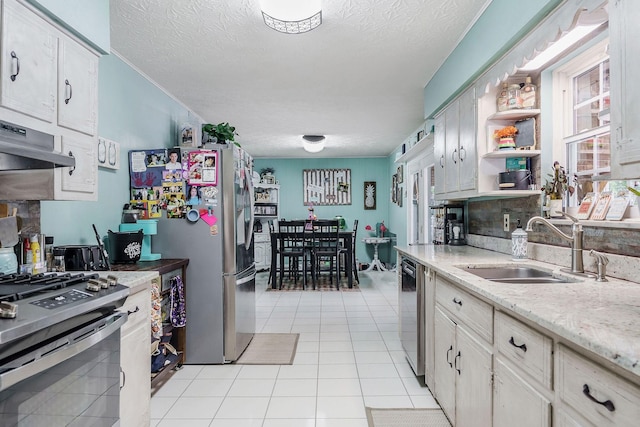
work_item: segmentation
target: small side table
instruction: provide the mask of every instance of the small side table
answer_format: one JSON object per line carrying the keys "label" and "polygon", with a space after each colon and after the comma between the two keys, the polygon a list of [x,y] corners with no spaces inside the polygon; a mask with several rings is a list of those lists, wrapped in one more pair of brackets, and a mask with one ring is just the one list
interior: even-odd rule
{"label": "small side table", "polygon": [[368,237],[361,240],[366,244],[370,244],[374,245],[374,256],[370,265],[365,271],[372,271],[376,266],[378,269],[378,271],[388,271],[381,262],[379,258],[378,246],[381,244],[385,244],[390,242],[390,237]]}

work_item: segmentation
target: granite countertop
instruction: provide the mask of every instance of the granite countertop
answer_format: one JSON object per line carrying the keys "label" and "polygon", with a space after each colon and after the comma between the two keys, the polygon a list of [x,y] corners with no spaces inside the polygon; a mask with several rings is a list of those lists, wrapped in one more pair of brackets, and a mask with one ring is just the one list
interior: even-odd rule
{"label": "granite countertop", "polygon": [[158,271],[144,271],[140,272],[124,271],[100,271],[99,273],[100,277],[106,277],[109,275],[115,276],[120,284],[130,287],[130,296],[145,289],[152,279],[159,276]]}
{"label": "granite countertop", "polygon": [[[399,252],[412,258],[436,271],[441,276],[463,285],[469,290],[500,307],[511,311],[572,343],[598,355],[636,376],[640,376],[640,328],[638,324],[640,317],[640,283],[608,277],[609,282],[597,282],[593,279],[568,275],[560,270],[559,266],[533,260],[512,261],[510,255],[469,246],[425,245],[424,246],[396,247]],[[492,265],[520,265],[541,268],[562,276],[569,276],[578,280],[574,283],[512,284],[492,282],[479,277],[457,266]]]}

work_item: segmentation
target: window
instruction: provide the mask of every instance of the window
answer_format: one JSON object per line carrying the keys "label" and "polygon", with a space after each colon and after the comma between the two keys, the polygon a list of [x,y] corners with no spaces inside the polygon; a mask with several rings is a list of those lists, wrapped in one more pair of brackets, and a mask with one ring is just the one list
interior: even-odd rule
{"label": "window", "polygon": [[561,129],[561,137],[553,140],[561,140],[565,148],[567,172],[571,178],[570,183],[577,189],[569,199],[569,207],[577,207],[587,192],[600,192],[626,187],[626,184],[603,181],[594,181],[594,177],[610,173],[609,81],[609,60],[607,52],[608,38],[597,43],[554,71],[554,93],[561,94],[556,99],[562,105],[563,117]]}

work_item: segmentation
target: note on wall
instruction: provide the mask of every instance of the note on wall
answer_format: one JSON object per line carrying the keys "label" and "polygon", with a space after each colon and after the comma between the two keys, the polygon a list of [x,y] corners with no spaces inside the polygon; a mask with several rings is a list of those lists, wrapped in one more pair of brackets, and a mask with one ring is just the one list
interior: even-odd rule
{"label": "note on wall", "polygon": [[303,203],[308,206],[311,202],[315,205],[351,205],[351,173],[350,169],[305,169],[303,172]]}

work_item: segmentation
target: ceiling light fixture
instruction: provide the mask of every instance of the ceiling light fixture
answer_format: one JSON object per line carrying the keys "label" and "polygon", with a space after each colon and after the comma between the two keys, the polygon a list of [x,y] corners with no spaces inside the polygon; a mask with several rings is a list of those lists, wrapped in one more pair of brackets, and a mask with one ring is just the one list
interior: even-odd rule
{"label": "ceiling light fixture", "polygon": [[321,135],[303,135],[303,147],[305,151],[312,153],[317,153],[323,150],[325,145],[325,136]]}
{"label": "ceiling light fixture", "polygon": [[265,24],[271,28],[279,32],[291,34],[295,34],[307,32],[319,26],[322,22],[321,0],[261,0],[261,8]]}

